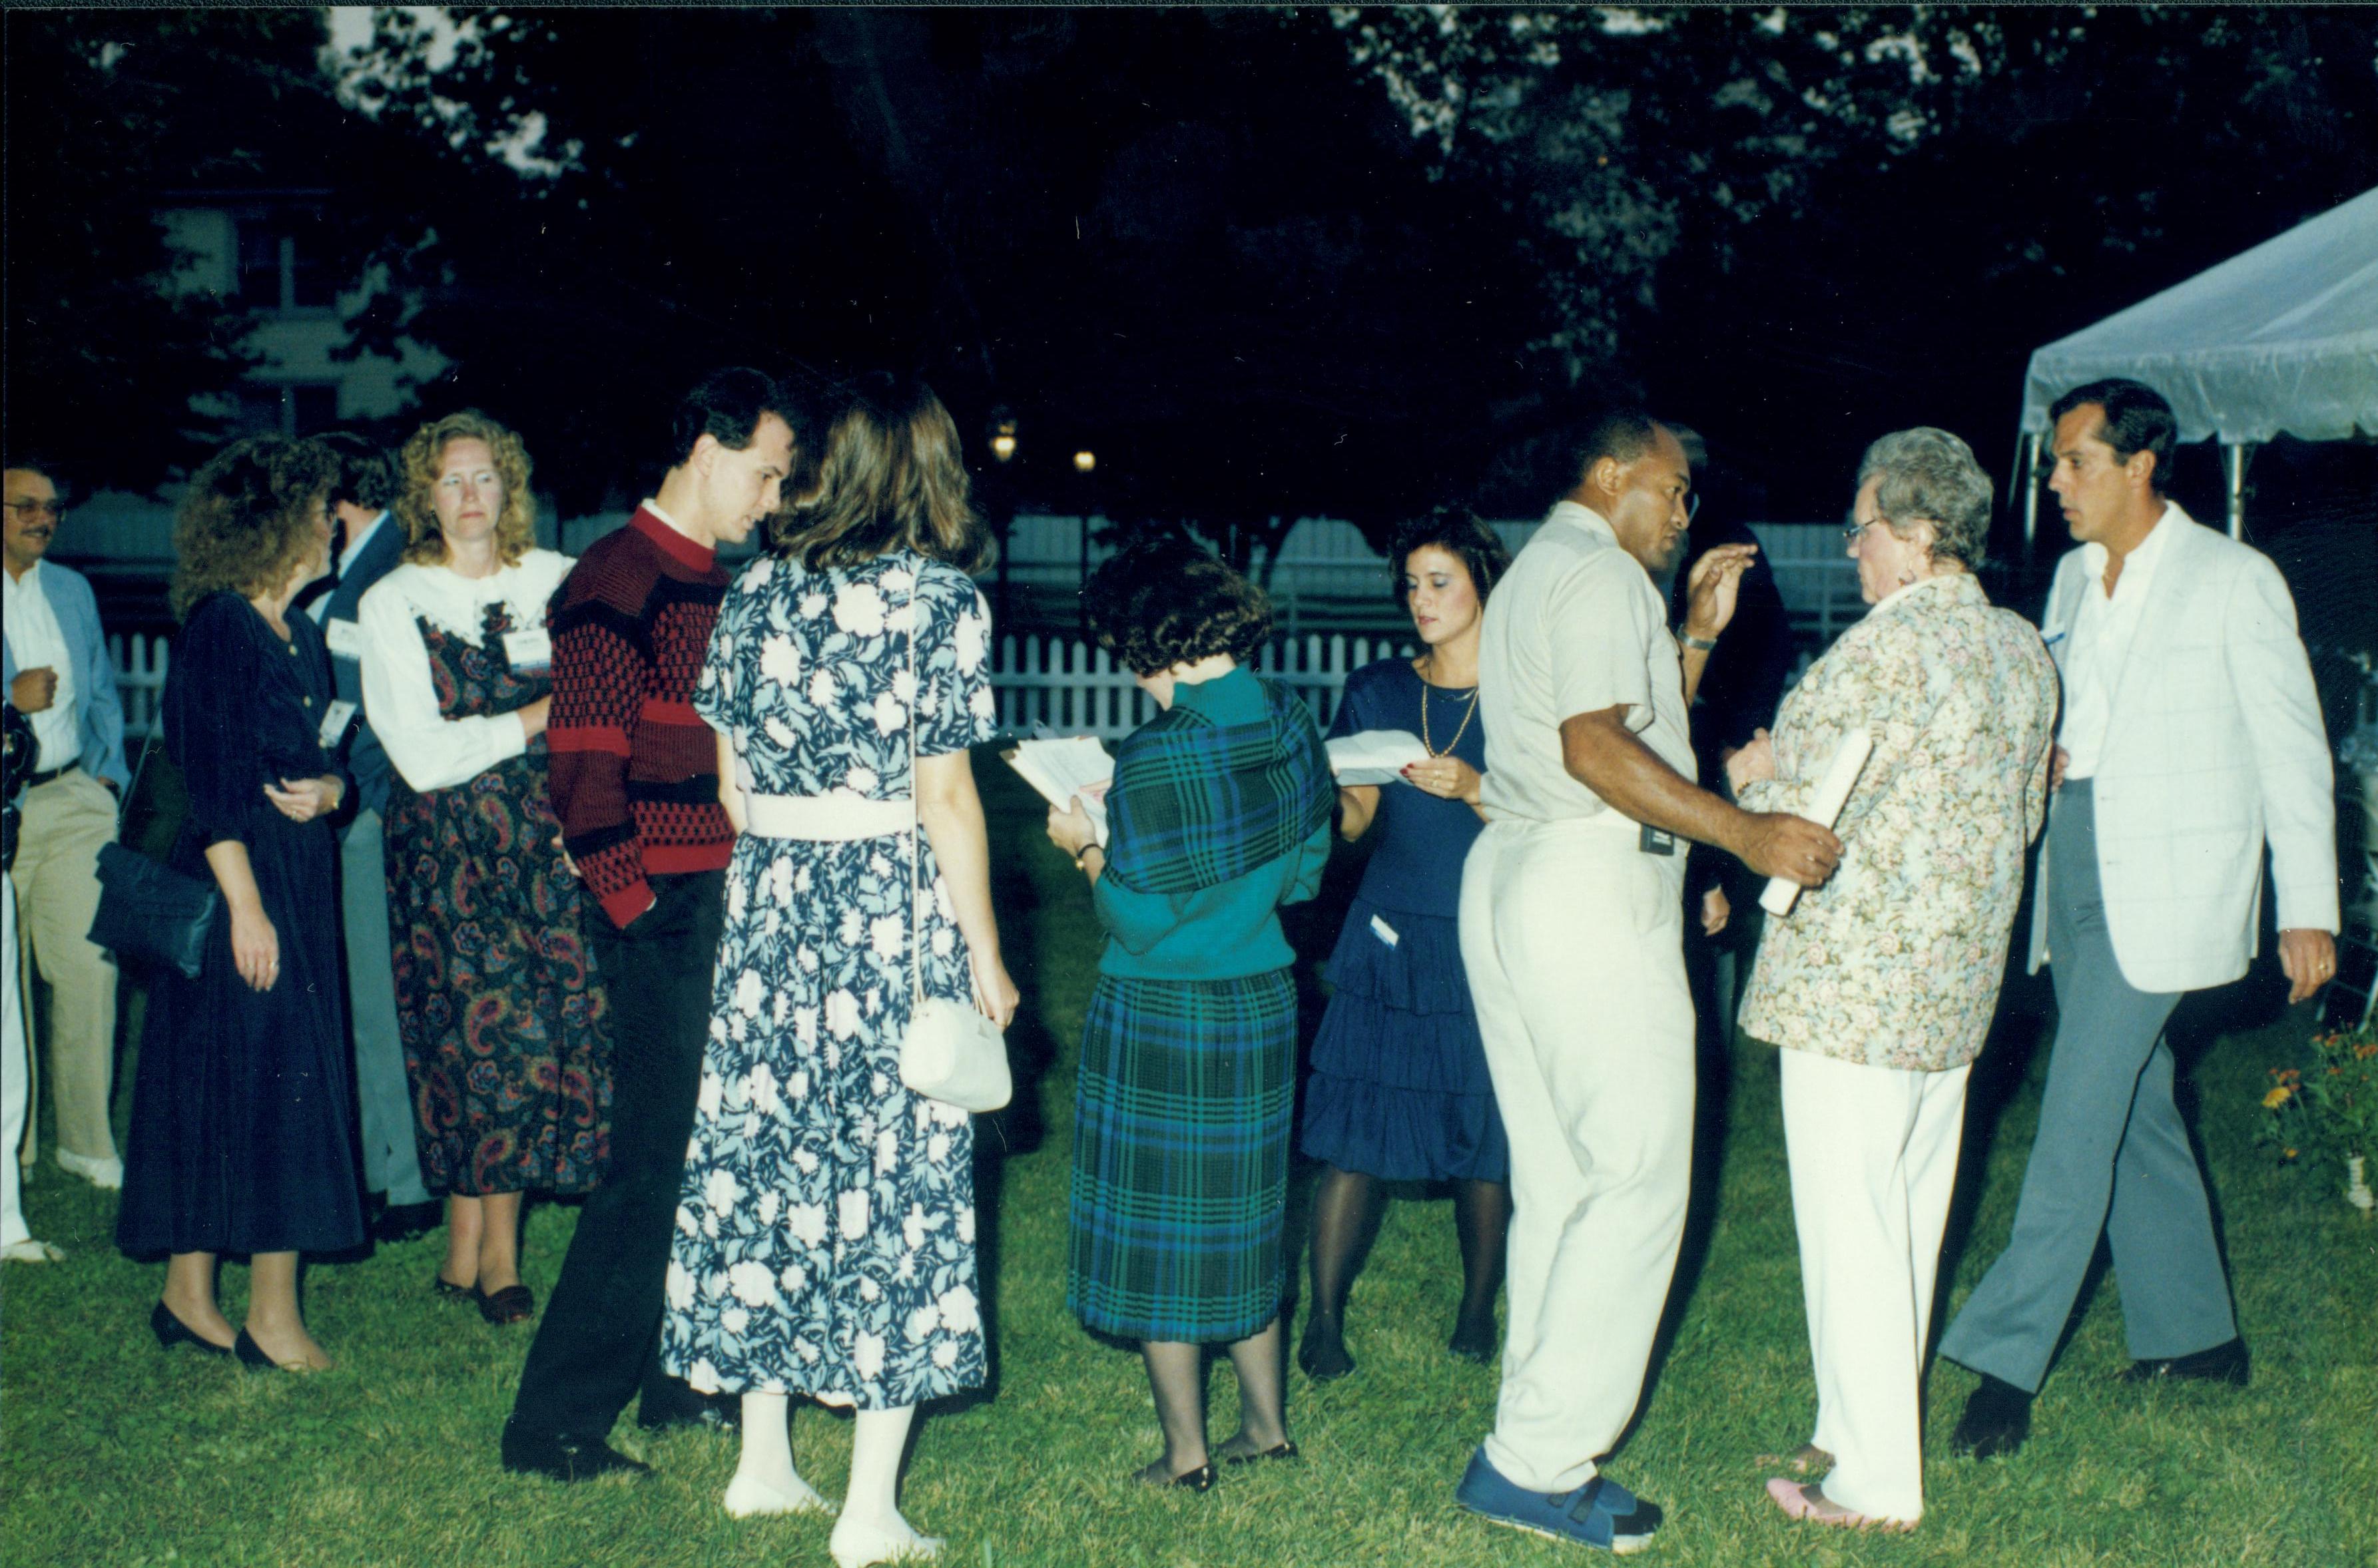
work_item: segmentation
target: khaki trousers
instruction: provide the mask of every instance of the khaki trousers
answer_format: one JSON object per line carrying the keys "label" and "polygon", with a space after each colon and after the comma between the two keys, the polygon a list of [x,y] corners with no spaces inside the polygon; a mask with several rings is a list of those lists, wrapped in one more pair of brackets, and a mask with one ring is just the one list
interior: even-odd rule
{"label": "khaki trousers", "polygon": [[21,1209],[20,1169],[16,1154],[27,1119],[29,1088],[25,1035],[20,1010],[14,885],[6,873],[0,873],[0,1245],[9,1245],[31,1238]]}
{"label": "khaki trousers", "polygon": [[1588,1481],[1635,1411],[1678,1250],[1689,1188],[1695,1074],[1694,1017],[1681,956],[1683,856],[1641,854],[1635,824],[1612,817],[1551,824],[1489,823],[1465,861],[1459,924],[1462,954],[1510,1150],[1513,1212],[1507,1249],[1508,1320],[1495,1429],[1483,1444],[1494,1467],[1517,1486],[1553,1493]]}
{"label": "khaki trousers", "polygon": [[[18,859],[12,872],[27,973],[37,972],[51,988],[47,1019],[47,1071],[52,1075],[57,1141],[62,1151],[95,1159],[116,1157],[108,1112],[113,1082],[117,968],[106,953],[86,940],[98,905],[97,852],[117,835],[116,797],[90,773],[78,768],[24,794]],[[30,1154],[37,1117],[28,1109],[26,1141]],[[30,1104],[38,1103],[37,1064]],[[36,1046],[29,1054],[36,1065],[43,1056]]]}

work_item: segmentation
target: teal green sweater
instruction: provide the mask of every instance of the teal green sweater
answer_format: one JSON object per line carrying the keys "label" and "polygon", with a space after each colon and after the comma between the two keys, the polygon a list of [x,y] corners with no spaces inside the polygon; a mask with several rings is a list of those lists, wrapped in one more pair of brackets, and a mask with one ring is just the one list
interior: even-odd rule
{"label": "teal green sweater", "polygon": [[[1100,973],[1120,978],[1202,981],[1240,978],[1286,967],[1294,957],[1278,919],[1278,907],[1315,896],[1330,851],[1331,829],[1327,821],[1293,851],[1236,879],[1187,894],[1157,894],[1127,890],[1102,874],[1094,888],[1094,906],[1110,937],[1099,964]],[[1253,675],[1241,668],[1207,682],[1175,686],[1175,702],[1226,724],[1259,720],[1265,712],[1261,689]]]}

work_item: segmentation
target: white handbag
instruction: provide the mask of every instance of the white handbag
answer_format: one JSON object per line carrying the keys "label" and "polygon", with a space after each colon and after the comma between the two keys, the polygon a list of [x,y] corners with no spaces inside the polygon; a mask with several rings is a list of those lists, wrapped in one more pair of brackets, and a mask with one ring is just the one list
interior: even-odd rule
{"label": "white handbag", "polygon": [[899,1073],[902,1083],[913,1092],[973,1113],[995,1111],[1008,1104],[1014,1092],[1003,1028],[967,1002],[923,995],[921,981],[921,904],[931,892],[920,885],[920,823],[916,816],[919,707],[922,688],[916,676],[915,648],[918,593],[911,592],[907,666],[912,678],[909,728],[912,818],[909,852],[911,867],[911,1017],[899,1048]]}

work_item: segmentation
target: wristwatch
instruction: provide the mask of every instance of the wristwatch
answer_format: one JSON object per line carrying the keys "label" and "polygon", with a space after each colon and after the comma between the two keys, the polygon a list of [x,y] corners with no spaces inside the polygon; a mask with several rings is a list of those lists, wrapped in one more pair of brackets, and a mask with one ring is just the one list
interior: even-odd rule
{"label": "wristwatch", "polygon": [[1719,643],[1713,639],[1703,639],[1680,630],[1675,634],[1677,641],[1683,649],[1708,652],[1715,650]]}

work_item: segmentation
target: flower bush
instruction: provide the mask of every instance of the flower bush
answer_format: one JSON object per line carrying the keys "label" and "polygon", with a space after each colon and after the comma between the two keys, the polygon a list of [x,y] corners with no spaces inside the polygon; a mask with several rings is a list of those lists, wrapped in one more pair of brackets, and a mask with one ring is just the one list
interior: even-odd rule
{"label": "flower bush", "polygon": [[2274,1068],[2261,1103],[2264,1119],[2260,1139],[2277,1149],[2283,1160],[2342,1166],[2352,1157],[2378,1158],[2378,1031],[2366,1024],[2354,1032],[2316,1035],[2309,1042],[2310,1060],[2302,1067]]}

